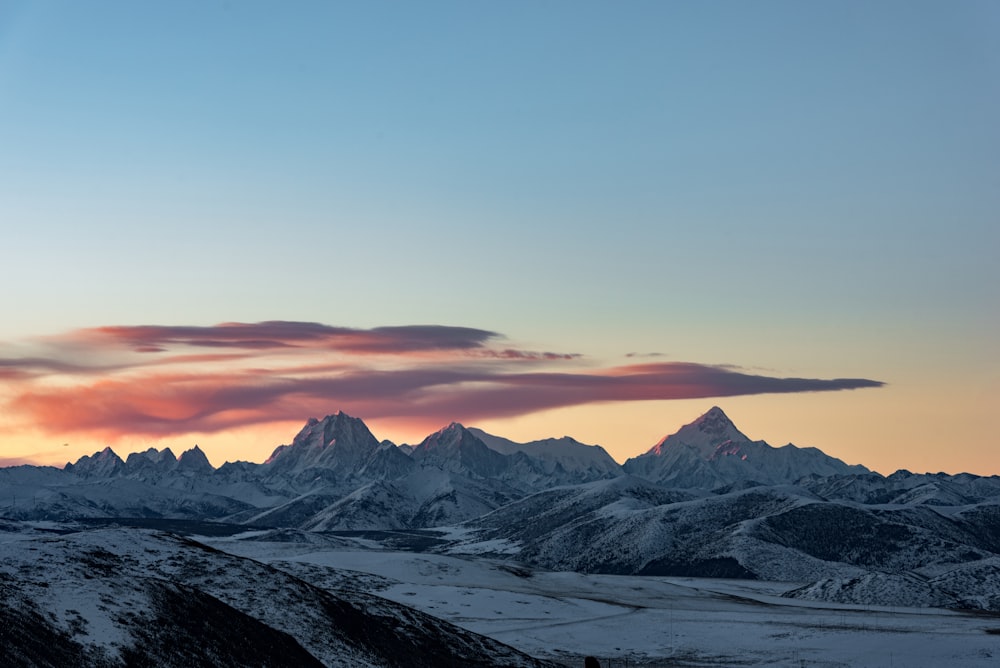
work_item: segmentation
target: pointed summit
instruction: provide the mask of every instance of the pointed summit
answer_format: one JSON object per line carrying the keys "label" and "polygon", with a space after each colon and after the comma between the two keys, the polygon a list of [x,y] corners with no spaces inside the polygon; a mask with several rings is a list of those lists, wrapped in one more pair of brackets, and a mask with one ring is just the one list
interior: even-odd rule
{"label": "pointed summit", "polygon": [[479,437],[459,423],[453,422],[446,427],[427,437],[414,448],[410,456],[413,460],[425,465],[435,466],[448,471],[457,472],[476,477],[488,478],[498,476],[510,465],[506,456],[489,448]]}
{"label": "pointed summit", "polygon": [[702,459],[711,459],[720,448],[736,447],[752,442],[735,425],[719,407],[715,406],[696,420],[684,426],[676,432],[664,438],[645,454],[662,455],[669,449],[684,446],[695,450]]}
{"label": "pointed summit", "polygon": [[265,463],[274,472],[294,471],[299,472],[314,468],[330,469],[346,473],[359,471],[364,462],[379,448],[379,443],[362,420],[339,411],[322,419],[310,418],[293,440],[292,444],[279,446]]}
{"label": "pointed summit", "polygon": [[85,477],[95,477],[106,478],[113,477],[121,473],[124,467],[124,461],[108,446],[91,456],[86,455],[77,460],[76,464],[68,463],[63,469]]}
{"label": "pointed summit", "polygon": [[197,444],[194,447],[182,453],[178,459],[177,468],[179,470],[191,471],[197,474],[209,474],[214,472],[214,467],[212,467],[206,456]]}
{"label": "pointed summit", "polygon": [[454,447],[463,441],[470,442],[471,440],[480,441],[477,437],[460,423],[456,422],[451,422],[450,424],[425,438],[417,447],[425,449],[445,447]]}
{"label": "pointed summit", "polygon": [[484,442],[458,422],[452,422],[447,426],[428,436],[412,450],[411,456],[416,460],[441,459],[460,456],[464,452],[473,452],[488,448]]}
{"label": "pointed summit", "polygon": [[812,448],[799,449],[791,444],[775,449],[763,441],[752,441],[738,429],[720,408],[714,407],[703,415],[662,440],[645,453],[626,462],[623,467],[626,472],[660,484],[684,488],[715,489],[734,484],[788,484],[810,475],[826,476],[852,472],[851,468],[841,461]]}
{"label": "pointed summit", "polygon": [[692,423],[698,425],[704,429],[724,429],[728,427],[736,427],[724,412],[719,406],[714,406]]}
{"label": "pointed summit", "polygon": [[161,450],[151,447],[145,451],[130,453],[125,461],[126,472],[130,475],[137,475],[141,477],[167,473],[176,468],[177,460],[171,449],[167,447]]}

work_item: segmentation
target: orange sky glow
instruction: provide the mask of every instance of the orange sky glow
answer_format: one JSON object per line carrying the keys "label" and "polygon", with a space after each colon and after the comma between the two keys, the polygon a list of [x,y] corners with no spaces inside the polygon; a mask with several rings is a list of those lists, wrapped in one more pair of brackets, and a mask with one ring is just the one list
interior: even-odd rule
{"label": "orange sky glow", "polygon": [[[4,443],[58,443],[62,446],[17,446],[1,461],[61,464],[109,445],[125,453],[150,447],[170,447],[179,453],[197,442],[217,465],[228,460],[262,461],[275,446],[289,442],[305,420],[341,410],[365,419],[377,437],[412,443],[454,420],[511,438],[525,440],[565,435],[604,446],[619,461],[638,454],[715,403],[721,405],[751,438],[818,446],[851,462],[887,469],[889,460],[933,467],[934,459],[891,450],[889,443],[905,442],[906,420],[893,412],[893,403],[872,400],[893,390],[878,380],[781,377],[732,367],[663,360],[607,365],[581,355],[520,350],[499,334],[470,328],[431,327],[349,330],[310,322],[225,323],[206,327],[99,327],[39,338],[22,345],[20,357],[3,357],[1,368],[13,373],[4,384]],[[837,407],[853,403],[851,414],[865,416],[865,403],[879,407],[881,420],[862,429],[839,418]],[[789,414],[790,400],[775,401],[774,395],[796,396],[797,409]],[[872,445],[872,439],[884,438],[886,445]]]}

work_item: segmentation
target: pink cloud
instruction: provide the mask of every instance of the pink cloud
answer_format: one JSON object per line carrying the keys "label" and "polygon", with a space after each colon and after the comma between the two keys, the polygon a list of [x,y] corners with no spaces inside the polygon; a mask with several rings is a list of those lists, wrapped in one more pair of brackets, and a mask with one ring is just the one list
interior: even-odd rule
{"label": "pink cloud", "polygon": [[572,360],[581,358],[582,354],[573,353],[537,352],[513,349],[508,348],[503,350],[486,350],[479,354],[484,357],[490,357],[496,359],[514,360],[541,361]]}
{"label": "pink cloud", "polygon": [[21,357],[19,358],[0,358],[0,377],[15,378],[35,377],[52,374],[66,374],[100,372],[110,371],[112,367],[107,365],[91,366],[70,362],[55,358],[37,357]]}
{"label": "pink cloud", "polygon": [[33,375],[24,369],[16,368],[8,368],[0,366],[0,380],[23,380],[31,377]]}
{"label": "pink cloud", "polygon": [[121,345],[137,352],[151,353],[165,351],[170,345],[209,348],[233,348],[256,351],[299,347],[322,348],[357,354],[383,354],[446,350],[465,350],[481,348],[500,334],[480,329],[437,325],[391,326],[362,329],[332,326],[311,322],[281,321],[267,321],[256,323],[223,323],[211,326],[110,326],[80,330],[69,335],[69,339],[87,345]]}
{"label": "pink cloud", "polygon": [[[50,434],[85,433],[111,439],[121,436],[166,436],[197,432],[217,432],[247,425],[293,421],[342,410],[364,418],[442,423],[521,415],[548,409],[604,402],[686,399],[769,393],[829,391],[881,386],[880,382],[864,379],[831,379],[785,378],[749,373],[738,367],[679,362],[652,362],[596,369],[564,364],[580,355],[492,347],[503,336],[486,330],[432,325],[356,329],[301,322],[272,321],[252,324],[226,323],[210,327],[158,326],[92,328],[45,340],[44,355],[0,359],[0,379],[5,380],[4,414],[14,421]],[[59,377],[59,383],[40,382],[41,377]]]}
{"label": "pink cloud", "polygon": [[35,387],[18,395],[9,407],[48,433],[87,432],[110,438],[123,434],[164,436],[195,432],[215,432],[249,424],[295,420],[340,409],[369,419],[418,419],[441,423],[520,415],[547,409],[602,402],[703,398],[752,394],[827,391],[881,386],[880,382],[863,379],[820,379],[780,378],[748,374],[715,366],[674,362],[616,367],[588,373],[580,372],[510,373],[505,367],[459,366],[382,370],[357,367],[303,376],[289,376],[263,370],[198,374],[149,374],[139,377],[97,381],[69,387]]}

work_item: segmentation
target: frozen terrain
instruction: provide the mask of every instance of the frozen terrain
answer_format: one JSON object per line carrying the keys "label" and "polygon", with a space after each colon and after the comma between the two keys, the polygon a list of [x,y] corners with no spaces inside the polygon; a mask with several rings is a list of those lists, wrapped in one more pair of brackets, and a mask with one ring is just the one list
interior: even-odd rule
{"label": "frozen terrain", "polygon": [[144,528],[43,525],[4,522],[0,524],[0,657],[4,668],[48,666],[101,667],[261,666],[280,667],[320,666],[350,668],[477,666],[543,668],[547,665],[494,640],[358,588],[326,588],[309,583],[282,569],[212,548],[187,536]]}
{"label": "frozen terrain", "polygon": [[937,668],[944,666],[995,667],[1000,661],[1000,616],[937,609],[830,603],[783,597],[802,583],[587,574],[534,570],[504,561],[440,554],[324,547],[302,542],[277,543],[237,537],[207,539],[217,548],[263,561],[320,587],[364,589],[508,644],[528,654],[577,666],[588,653],[609,660],[629,660],[629,665],[696,666],[901,666]]}
{"label": "frozen terrain", "polygon": [[0,469],[0,654],[8,665],[177,665],[206,660],[218,665],[372,665],[547,665],[534,657],[577,667],[587,653],[633,665],[1000,666],[1000,476],[897,473],[886,476],[838,460],[812,448],[774,447],[743,435],[719,408],[714,408],[621,466],[602,449],[566,437],[519,444],[454,422],[411,447],[378,440],[361,420],[340,413],[309,421],[288,445],[279,446],[263,465],[237,461],[214,468],[197,446],[176,457],[169,449],[132,453],[124,461],[109,448],[62,468],[23,466]]}

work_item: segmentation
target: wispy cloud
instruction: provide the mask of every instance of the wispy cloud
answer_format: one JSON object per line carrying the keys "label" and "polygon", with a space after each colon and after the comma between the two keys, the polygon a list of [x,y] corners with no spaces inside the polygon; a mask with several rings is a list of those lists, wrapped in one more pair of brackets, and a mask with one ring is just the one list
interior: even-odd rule
{"label": "wispy cloud", "polygon": [[[0,359],[0,377],[8,381],[5,412],[21,422],[50,434],[83,433],[109,438],[124,435],[161,437],[196,432],[215,432],[253,424],[288,421],[341,410],[369,419],[408,419],[434,424],[521,415],[541,410],[594,403],[701,398],[770,393],[814,392],[879,387],[881,382],[860,378],[832,379],[789,378],[752,374],[737,367],[681,362],[661,362],[612,366],[585,365],[579,354],[530,351],[496,344],[504,340],[499,333],[478,329],[429,325],[362,330],[317,324],[274,321],[254,324],[230,323],[209,327],[105,327],[78,331],[45,340],[50,356]],[[90,355],[118,356],[115,364],[97,367],[66,361]],[[234,349],[225,353],[210,352],[221,348]]]}
{"label": "wispy cloud", "polygon": [[497,359],[516,360],[550,361],[561,360],[569,360],[581,358],[582,354],[574,353],[539,352],[511,349],[501,350],[485,350],[480,353],[483,356]]}
{"label": "wispy cloud", "polygon": [[481,348],[501,335],[494,332],[472,328],[435,325],[390,326],[365,329],[338,327],[312,322],[282,321],[267,321],[258,323],[223,323],[211,326],[110,326],[79,330],[63,337],[69,341],[94,345],[124,345],[136,352],[150,353],[163,352],[172,347],[182,346],[204,348],[231,348],[259,351],[294,347],[321,348],[359,354],[386,354],[436,350],[465,350]]}

